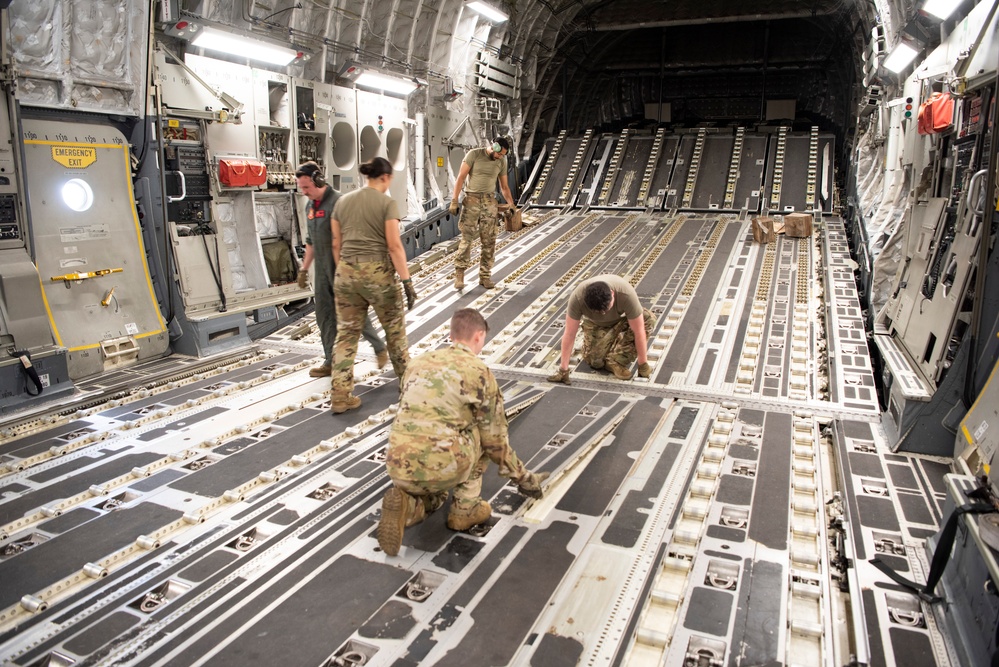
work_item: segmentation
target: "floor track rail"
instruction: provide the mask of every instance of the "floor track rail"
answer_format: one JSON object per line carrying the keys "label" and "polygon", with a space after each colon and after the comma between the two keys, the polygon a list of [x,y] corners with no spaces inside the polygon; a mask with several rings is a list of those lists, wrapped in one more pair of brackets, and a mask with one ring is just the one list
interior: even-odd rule
{"label": "floor track rail", "polygon": [[692,200],[706,140],[706,130],[702,128],[698,130],[695,144],[691,158],[682,200],[681,208],[690,208],[692,204]]}
{"label": "floor track rail", "polygon": [[637,201],[637,205],[644,206],[650,193],[651,184],[657,168],[665,140],[665,128],[659,128],[656,133],[654,141],[641,183]]}

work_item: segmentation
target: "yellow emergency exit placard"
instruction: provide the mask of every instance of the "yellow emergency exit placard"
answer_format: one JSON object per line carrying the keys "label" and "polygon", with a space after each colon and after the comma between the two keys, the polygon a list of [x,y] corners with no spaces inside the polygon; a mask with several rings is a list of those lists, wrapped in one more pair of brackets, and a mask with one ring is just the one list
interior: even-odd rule
{"label": "yellow emergency exit placard", "polygon": [[437,160],[437,167],[441,169],[444,165],[444,158],[442,157],[438,157]]}
{"label": "yellow emergency exit placard", "polygon": [[97,152],[95,148],[89,147],[62,145],[64,146],[51,146],[53,160],[66,167],[82,169],[88,167],[96,161],[97,157]]}

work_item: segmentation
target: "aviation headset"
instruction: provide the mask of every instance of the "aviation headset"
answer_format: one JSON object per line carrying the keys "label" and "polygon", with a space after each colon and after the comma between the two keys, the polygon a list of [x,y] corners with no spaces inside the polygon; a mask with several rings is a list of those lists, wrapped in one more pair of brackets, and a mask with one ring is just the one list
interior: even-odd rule
{"label": "aviation headset", "polygon": [[503,148],[499,142],[495,140],[492,144],[492,151],[495,153],[499,153]]}
{"label": "aviation headset", "polygon": [[300,174],[309,176],[316,187],[320,188],[326,185],[325,177],[319,165],[312,161],[302,164],[298,172]]}
{"label": "aviation headset", "polygon": [[317,164],[311,174],[311,179],[314,185],[318,188],[323,188],[326,184],[324,174]]}

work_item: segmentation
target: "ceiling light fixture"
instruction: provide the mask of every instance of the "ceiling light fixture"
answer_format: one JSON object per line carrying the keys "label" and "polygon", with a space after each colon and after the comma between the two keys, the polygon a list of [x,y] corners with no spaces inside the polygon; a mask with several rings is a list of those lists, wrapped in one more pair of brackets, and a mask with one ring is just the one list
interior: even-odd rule
{"label": "ceiling light fixture", "polygon": [[964,0],[926,0],[923,6],[923,11],[941,20],[947,19]]}
{"label": "ceiling light fixture", "polygon": [[355,80],[356,85],[401,95],[407,95],[413,92],[419,86],[415,81],[387,76],[369,71],[364,71]]}
{"label": "ceiling light fixture", "polygon": [[509,16],[503,12],[479,0],[475,0],[466,4],[466,7],[478,13],[491,21],[498,23],[502,23],[508,20]]}
{"label": "ceiling light fixture", "polygon": [[253,39],[209,28],[204,28],[199,35],[191,41],[194,46],[260,61],[284,67],[300,56],[298,51]]}
{"label": "ceiling light fixture", "polygon": [[901,72],[919,55],[919,50],[912,45],[903,41],[899,41],[884,62],[883,65],[886,69],[896,74]]}

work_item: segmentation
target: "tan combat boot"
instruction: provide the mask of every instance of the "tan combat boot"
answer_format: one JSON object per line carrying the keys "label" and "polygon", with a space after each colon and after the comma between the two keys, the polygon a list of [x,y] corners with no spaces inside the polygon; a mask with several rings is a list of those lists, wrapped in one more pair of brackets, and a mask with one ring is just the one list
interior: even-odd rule
{"label": "tan combat boot", "polygon": [[377,540],[381,549],[389,556],[396,556],[400,550],[405,528],[421,522],[425,517],[424,503],[394,486],[388,490],[383,498],[381,516],[377,530]]}
{"label": "tan combat boot", "polygon": [[447,527],[456,531],[465,531],[472,527],[483,523],[489,519],[491,515],[491,507],[487,501],[480,499],[475,507],[470,510],[459,509],[453,501],[447,519]]}
{"label": "tan combat boot", "polygon": [[633,373],[627,368],[608,358],[605,362],[605,368],[613,373],[616,378],[623,380],[628,380],[632,379]]}
{"label": "tan combat boot", "polygon": [[377,365],[377,369],[382,369],[389,363],[390,359],[387,349],[383,349],[382,351],[376,353]]}
{"label": "tan combat boot", "polygon": [[465,269],[456,267],[455,269],[455,273],[454,288],[459,291],[464,290],[464,275]]}
{"label": "tan combat boot", "polygon": [[331,410],[333,414],[340,414],[360,407],[362,403],[361,398],[352,394],[340,395],[334,394],[331,404]]}
{"label": "tan combat boot", "polygon": [[327,364],[324,364],[319,366],[311,368],[308,374],[312,377],[327,377],[331,376],[331,366]]}
{"label": "tan combat boot", "polygon": [[480,282],[479,284],[483,287],[487,289],[491,289],[495,287],[495,283],[491,280],[491,276],[482,276],[480,273]]}

